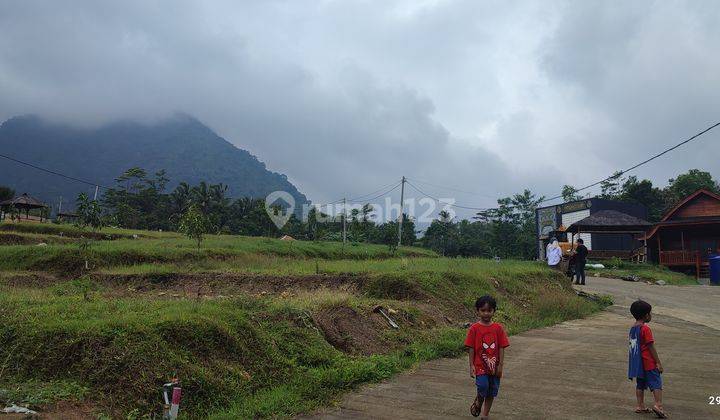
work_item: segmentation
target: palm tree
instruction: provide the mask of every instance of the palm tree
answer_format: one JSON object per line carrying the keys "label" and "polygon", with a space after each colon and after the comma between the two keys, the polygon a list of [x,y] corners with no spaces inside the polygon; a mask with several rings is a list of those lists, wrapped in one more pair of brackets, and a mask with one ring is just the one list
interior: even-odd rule
{"label": "palm tree", "polygon": [[181,182],[170,195],[171,213],[173,215],[182,215],[186,210],[190,202],[191,190],[190,186],[185,182]]}
{"label": "palm tree", "polygon": [[196,204],[202,213],[206,215],[209,213],[211,202],[212,204],[212,193],[208,185],[205,181],[201,181],[198,185],[192,188],[191,193],[191,198],[193,203]]}

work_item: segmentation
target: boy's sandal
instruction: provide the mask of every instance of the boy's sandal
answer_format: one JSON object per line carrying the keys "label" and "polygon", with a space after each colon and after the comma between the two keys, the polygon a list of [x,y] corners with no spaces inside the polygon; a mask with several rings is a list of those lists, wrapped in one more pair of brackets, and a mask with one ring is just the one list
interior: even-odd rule
{"label": "boy's sandal", "polygon": [[652,410],[657,417],[657,418],[661,418],[663,419],[668,418],[667,414],[662,410],[661,410],[654,406],[653,405]]}
{"label": "boy's sandal", "polygon": [[481,414],[481,407],[478,403],[478,402],[477,398],[476,398],[470,408],[470,412],[472,416],[477,417]]}
{"label": "boy's sandal", "polygon": [[642,414],[646,413],[650,413],[652,412],[649,408],[646,408],[642,409],[635,409],[635,413]]}

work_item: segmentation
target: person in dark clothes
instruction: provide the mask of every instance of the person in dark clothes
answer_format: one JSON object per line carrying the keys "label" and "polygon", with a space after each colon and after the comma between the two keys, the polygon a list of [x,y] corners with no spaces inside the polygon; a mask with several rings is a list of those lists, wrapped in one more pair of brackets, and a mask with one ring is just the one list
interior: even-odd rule
{"label": "person in dark clothes", "polygon": [[576,279],[575,284],[585,285],[586,281],[585,271],[585,267],[588,251],[588,250],[584,245],[583,239],[577,239],[577,246],[575,252],[576,253],[575,258],[576,267],[575,273]]}

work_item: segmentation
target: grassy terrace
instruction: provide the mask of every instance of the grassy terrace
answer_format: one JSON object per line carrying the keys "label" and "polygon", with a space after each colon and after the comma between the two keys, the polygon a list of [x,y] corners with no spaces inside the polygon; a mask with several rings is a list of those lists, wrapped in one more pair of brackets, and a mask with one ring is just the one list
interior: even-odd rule
{"label": "grassy terrace", "polygon": [[[537,263],[442,258],[422,249],[404,248],[395,256],[384,246],[294,242],[227,236],[209,236],[200,251],[189,241],[174,234],[109,230],[101,232],[111,237],[96,241],[85,254],[76,243],[54,244],[49,236],[72,237],[72,228],[47,225],[53,232],[27,228],[0,231],[21,235],[45,235],[47,246],[0,246],[0,341],[0,401],[24,402],[51,414],[59,401],[84,416],[101,414],[115,418],[138,418],[158,412],[160,405],[159,387],[176,371],[182,383],[184,395],[181,411],[192,418],[289,417],[332,402],[339,394],[364,383],[381,380],[427,359],[457,355],[462,349],[465,322],[475,321],[472,307],[475,297],[489,292],[499,299],[498,319],[513,333],[587,315],[602,308],[573,294],[567,279]],[[372,309],[378,304],[388,309],[401,328],[394,330]],[[83,269],[85,256],[91,261],[90,270]]]}
{"label": "grassy terrace", "polygon": [[[46,225],[0,224],[0,234],[11,232],[15,235],[35,239],[48,245],[43,247],[28,245],[0,246],[0,270],[34,270],[78,272],[88,259],[91,268],[132,265],[146,263],[193,263],[259,255],[293,258],[346,259],[379,259],[397,256],[434,256],[433,252],[420,248],[404,247],[395,253],[391,252],[387,246],[363,244],[350,244],[344,247],[340,243],[328,242],[281,241],[276,239],[244,237],[225,235],[208,235],[199,250],[194,242],[174,233],[104,229],[97,233],[80,231],[73,227]],[[95,238],[88,250],[81,252],[79,236],[84,235]],[[76,238],[74,243],[63,243],[67,238]],[[138,235],[137,240],[131,235]]]}
{"label": "grassy terrace", "polygon": [[606,261],[598,261],[606,267],[601,269],[587,268],[587,275],[591,276],[597,274],[598,276],[610,278],[626,278],[630,276],[635,276],[641,281],[648,281],[655,282],[661,280],[670,285],[697,285],[698,283],[694,277],[681,273],[672,271],[665,267],[649,264],[639,264],[615,260],[608,260]]}

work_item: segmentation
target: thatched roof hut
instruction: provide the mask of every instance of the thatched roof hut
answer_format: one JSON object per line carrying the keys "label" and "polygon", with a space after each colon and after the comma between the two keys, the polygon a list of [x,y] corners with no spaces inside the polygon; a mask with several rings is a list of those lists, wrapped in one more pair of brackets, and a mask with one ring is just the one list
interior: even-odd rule
{"label": "thatched roof hut", "polygon": [[47,207],[47,205],[41,201],[24,193],[22,195],[6,201],[0,202],[0,206],[9,206],[24,210],[43,208]]}
{"label": "thatched roof hut", "polygon": [[[48,207],[46,204],[39,200],[25,193],[20,196],[0,202],[0,208],[16,208],[20,213],[25,212],[25,219],[31,220],[30,210],[39,209],[44,209]],[[39,217],[33,216],[31,219],[43,221],[44,218],[42,212]]]}
{"label": "thatched roof hut", "polygon": [[567,232],[573,233],[584,232],[633,233],[644,232],[650,229],[652,225],[650,222],[615,210],[602,210],[591,215],[574,223],[567,228]]}

